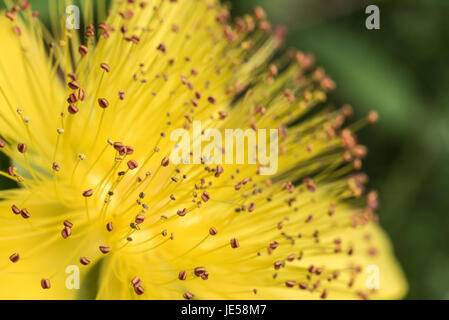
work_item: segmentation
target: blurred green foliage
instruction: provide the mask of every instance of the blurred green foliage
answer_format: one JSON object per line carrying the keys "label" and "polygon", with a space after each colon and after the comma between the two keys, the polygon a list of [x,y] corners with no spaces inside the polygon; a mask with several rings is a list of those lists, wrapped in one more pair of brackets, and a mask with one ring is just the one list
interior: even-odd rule
{"label": "blurred green foliage", "polygon": [[[410,285],[409,299],[449,299],[449,216],[448,212],[449,204],[449,74],[449,0],[398,0],[394,1],[332,0],[231,0],[233,15],[239,15],[249,12],[258,4],[268,12],[271,22],[288,26],[290,31],[287,45],[316,54],[318,64],[324,67],[337,83],[337,90],[330,98],[332,102],[353,104],[357,117],[362,117],[373,107],[379,111],[381,119],[380,123],[361,132],[360,138],[371,150],[364,164],[364,171],[368,173],[371,179],[369,187],[378,189],[381,202],[380,214],[381,222],[392,238],[397,256],[404,269]],[[370,4],[376,4],[380,7],[381,30],[366,30],[365,25],[365,7]],[[32,5],[41,12],[44,21],[48,19],[47,1],[31,0]],[[0,186],[5,189],[15,185],[11,182],[1,178]],[[4,156],[0,161],[2,168],[9,165]]]}
{"label": "blurred green foliage", "polygon": [[[251,11],[254,6],[261,5],[267,12],[272,22],[288,26],[290,32],[287,45],[316,54],[318,64],[324,67],[337,83],[337,89],[331,98],[332,102],[353,104],[357,117],[362,117],[372,108],[379,110],[381,122],[375,126],[364,129],[360,134],[360,140],[369,147],[369,155],[364,164],[364,170],[370,177],[369,187],[378,189],[381,202],[380,215],[381,223],[391,236],[397,256],[409,281],[410,289],[407,299],[449,299],[449,165],[449,40],[449,1],[439,0],[406,0],[388,1],[336,0],[332,1],[318,0],[236,0],[232,3],[234,15]],[[365,7],[371,3],[380,7],[381,30],[366,30],[365,25]]]}

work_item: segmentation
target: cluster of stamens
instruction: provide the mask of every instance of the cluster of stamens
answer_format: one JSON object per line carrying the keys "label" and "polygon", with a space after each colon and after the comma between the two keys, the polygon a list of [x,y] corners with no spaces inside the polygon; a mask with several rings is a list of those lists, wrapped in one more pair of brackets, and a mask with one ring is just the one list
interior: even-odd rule
{"label": "cluster of stamens", "polygon": [[[0,174],[15,181],[36,195],[50,197],[64,209],[80,210],[82,214],[70,218],[58,213],[59,242],[95,237],[97,255],[81,245],[82,251],[68,252],[81,266],[128,257],[138,265],[150,260],[153,265],[139,275],[123,272],[128,286],[138,296],[156,294],[149,287],[159,285],[183,298],[207,297],[207,292],[190,292],[187,287],[194,281],[213,281],[226,276],[231,285],[245,284],[244,296],[263,293],[262,287],[271,286],[327,298],[336,285],[351,289],[362,269],[355,258],[358,243],[343,239],[346,232],[376,221],[377,193],[369,192],[366,205],[363,196],[367,177],[358,172],[367,153],[367,148],[358,143],[355,133],[362,125],[376,123],[378,116],[375,112],[347,127],[345,123],[354,113],[349,105],[337,110],[329,108],[308,120],[302,117],[314,107],[322,105],[335,85],[322,68],[315,68],[313,55],[293,50],[278,59],[274,54],[284,46],[285,29],[271,26],[262,8],[231,23],[228,8],[196,0],[177,9],[181,4],[173,0],[152,8],[145,2],[127,0],[116,4],[108,21],[89,25],[79,39],[73,31],[64,36],[65,45],[50,51],[73,55],[76,64],[64,64],[56,55],[54,69],[65,73],[65,93],[53,115],[56,120],[48,120],[48,128],[57,123],[56,137],[33,132],[32,137],[23,134],[23,142],[18,142],[14,136],[1,132],[0,149],[16,163]],[[261,165],[210,164],[202,157],[199,165],[175,164],[169,159],[175,143],[169,139],[170,129],[183,128],[190,131],[195,120],[203,121],[208,128],[277,129],[279,134],[279,172],[271,178],[260,175]],[[12,205],[12,212],[28,220],[33,228],[44,228],[37,215],[27,209],[27,199],[15,199],[22,202]],[[345,254],[350,265],[337,268],[322,263],[308,264],[315,258]],[[15,6],[5,13],[19,36],[18,13],[31,9],[23,2],[22,8]],[[62,267],[53,274],[42,275],[41,288],[48,289]],[[22,255],[33,260],[33,254],[14,252],[8,258],[16,265]],[[18,108],[19,123],[27,129],[31,120]],[[38,139],[47,139],[53,150],[41,149]],[[185,14],[194,7],[203,20]],[[358,290],[354,293],[361,298],[368,298],[370,293]],[[376,247],[370,245],[368,255],[376,256]],[[162,278],[154,283],[151,270]]]}

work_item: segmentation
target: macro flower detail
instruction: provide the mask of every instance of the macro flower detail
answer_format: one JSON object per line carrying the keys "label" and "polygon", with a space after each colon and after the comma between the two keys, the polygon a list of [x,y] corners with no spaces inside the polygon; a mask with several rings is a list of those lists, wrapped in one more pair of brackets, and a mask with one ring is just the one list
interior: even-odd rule
{"label": "macro flower detail", "polygon": [[[0,297],[12,299],[368,299],[400,298],[406,293],[407,285],[387,237],[377,224],[377,192],[364,192],[368,177],[360,172],[367,149],[357,141],[356,132],[363,126],[378,121],[375,111],[363,119],[351,122],[352,107],[335,108],[327,104],[327,95],[336,85],[321,67],[315,67],[312,54],[284,49],[286,31],[269,23],[263,10],[257,7],[253,14],[232,20],[227,7],[214,0],[112,1],[108,16],[94,22],[92,2],[83,2],[83,19],[87,30],[66,30],[63,14],[52,21],[52,29],[48,31],[26,2],[19,1],[0,16],[0,38],[5,48],[0,58],[0,149],[11,161],[10,168],[1,168],[0,177],[17,182],[17,188],[0,191]],[[278,172],[271,176],[260,175],[261,164],[174,164],[169,155],[177,143],[168,139],[171,131],[180,127],[191,131],[193,121],[201,121],[204,128],[255,130],[262,128],[277,130],[279,137]],[[72,265],[80,267],[80,290],[68,289],[66,268]],[[378,288],[367,287],[367,266],[377,266],[381,283]]]}

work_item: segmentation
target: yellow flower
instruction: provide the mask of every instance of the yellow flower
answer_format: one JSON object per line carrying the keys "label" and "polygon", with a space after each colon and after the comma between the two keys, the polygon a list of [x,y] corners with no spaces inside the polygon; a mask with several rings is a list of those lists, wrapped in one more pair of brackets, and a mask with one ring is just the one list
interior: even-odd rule
{"label": "yellow flower", "polygon": [[[227,8],[212,0],[167,1],[113,1],[108,18],[102,17],[105,1],[98,1],[100,23],[94,27],[91,1],[85,2],[81,10],[87,28],[82,34],[66,28],[64,1],[51,9],[52,31],[48,31],[26,3],[8,9],[0,19],[0,37],[3,49],[0,58],[0,150],[11,159],[11,168],[2,168],[1,176],[18,182],[19,188],[0,191],[0,297],[16,299],[306,299],[402,298],[406,292],[407,285],[387,238],[376,223],[377,198],[374,191],[363,197],[366,176],[358,171],[367,149],[357,143],[355,131],[378,118],[375,113],[346,127],[345,120],[351,116],[351,108],[346,106],[338,110],[325,106],[327,92],[336,86],[321,68],[314,68],[312,55],[296,51],[282,51],[285,30],[271,26],[260,7],[251,15],[231,21]],[[270,177],[261,175],[259,165],[173,164],[168,158],[176,143],[168,137],[174,129],[183,128],[192,131],[192,121],[202,121],[203,128],[230,129],[277,129],[279,133],[278,172]],[[76,290],[78,270],[81,288]],[[195,144],[202,139],[195,135]]]}

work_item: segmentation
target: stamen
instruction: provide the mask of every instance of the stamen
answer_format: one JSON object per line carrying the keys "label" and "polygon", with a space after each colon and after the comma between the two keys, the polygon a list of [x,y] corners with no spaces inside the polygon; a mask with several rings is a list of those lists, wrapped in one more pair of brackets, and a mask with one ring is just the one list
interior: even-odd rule
{"label": "stamen", "polygon": [[[51,237],[31,249],[21,253],[22,259],[31,260],[62,237],[71,243],[80,238],[79,248],[67,255],[66,265],[80,256],[90,234],[111,246],[98,246],[101,253],[120,252],[109,256],[105,277],[113,273],[120,280],[124,266],[139,267],[132,257],[162,257],[179,252],[168,260],[193,262],[177,273],[178,281],[208,280],[209,273],[203,265],[214,272],[214,277],[229,276],[232,283],[241,282],[246,288],[228,293],[231,299],[259,293],[256,287],[298,288],[325,300],[333,287],[324,288],[326,281],[361,298],[369,298],[367,294],[354,288],[356,276],[362,269],[356,264],[336,271],[321,258],[334,255],[357,262],[359,251],[343,234],[353,226],[356,233],[363,225],[376,221],[377,193],[368,193],[366,200],[358,199],[365,191],[366,180],[360,174],[345,178],[350,171],[361,169],[367,149],[358,142],[355,132],[364,125],[377,122],[378,114],[373,111],[365,118],[345,128],[345,121],[355,113],[350,106],[305,116],[315,105],[322,105],[335,84],[323,69],[314,69],[314,56],[294,50],[283,56],[277,50],[285,40],[285,29],[271,27],[262,8],[255,8],[254,15],[232,21],[229,10],[217,3],[187,2],[169,8],[163,1],[151,10],[146,7],[147,3],[128,0],[119,5],[111,18],[104,20],[100,9],[100,35],[96,37],[92,9],[86,5],[86,33],[63,33],[61,39],[49,40],[50,75],[41,74],[43,69],[35,66],[26,50],[21,49],[26,66],[25,79],[34,85],[30,89],[32,101],[15,92],[16,86],[7,82],[9,66],[0,65],[7,81],[0,88],[4,100],[14,116],[0,117],[3,129],[0,150],[18,166],[12,166],[0,175],[22,183],[27,195],[4,192],[4,197],[14,214],[27,219],[32,216],[24,206],[36,202],[43,195],[61,204],[60,210],[72,208],[77,210],[46,217],[33,212],[33,219],[27,221],[33,236],[51,232]],[[202,166],[171,165],[169,155],[173,145],[168,139],[172,127],[194,128],[194,121],[202,121],[202,131],[192,138],[195,145],[210,128],[277,128],[279,139],[279,172],[270,179],[263,178],[261,169],[268,166],[209,165],[206,156],[200,158]],[[161,288],[180,293],[173,285],[178,268],[162,263],[140,273],[145,280],[155,272],[163,273]],[[17,5],[4,14],[10,21],[24,20],[26,29],[12,24],[12,33],[27,35],[28,29],[41,33],[37,23],[28,24],[27,16]],[[45,89],[40,85],[60,73],[66,74],[63,100],[54,101],[59,95]],[[27,110],[34,101],[39,110],[51,111],[54,105],[60,106],[53,125],[46,126],[53,113],[30,112],[31,119],[18,104],[23,103]],[[373,242],[359,252],[376,259],[379,250]],[[136,276],[130,281],[135,294],[144,295],[141,279]],[[98,289],[97,298],[108,298],[110,293],[105,280]],[[17,233],[4,237],[11,240],[29,235],[17,229]],[[108,140],[104,148],[96,142],[109,137],[127,142]],[[50,289],[50,278],[41,280],[42,289]],[[84,197],[86,216],[78,210],[82,204],[79,192]],[[190,300],[195,297],[185,286],[183,297]],[[20,260],[19,252],[8,257],[13,264]],[[79,264],[86,266],[92,262],[86,257],[80,257]],[[24,49],[26,37],[15,37]],[[194,6],[200,6],[196,15],[188,14]],[[247,270],[245,279],[237,279],[242,270]],[[315,266],[303,263],[318,258]],[[243,249],[228,251],[240,247],[239,239],[245,244]],[[27,137],[20,134],[19,126],[26,131]],[[160,165],[154,154],[162,154]],[[84,36],[89,44],[80,45]],[[96,227],[107,229],[96,234]],[[27,227],[21,220],[18,228]],[[192,239],[181,239],[187,233]],[[173,58],[182,50],[183,56]],[[348,274],[338,279],[340,272]],[[55,127],[58,135],[54,141]]]}

